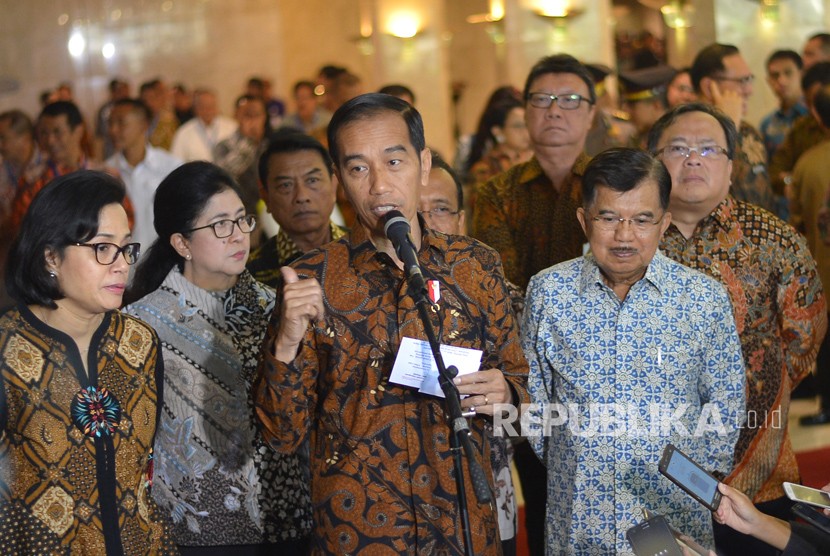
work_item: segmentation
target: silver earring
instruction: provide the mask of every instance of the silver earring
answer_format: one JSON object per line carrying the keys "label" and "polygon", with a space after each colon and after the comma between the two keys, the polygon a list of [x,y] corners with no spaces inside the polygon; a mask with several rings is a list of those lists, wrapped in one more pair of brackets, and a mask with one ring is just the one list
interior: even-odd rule
{"label": "silver earring", "polygon": [[50,277],[54,279],[55,278],[57,277],[56,273],[54,271],[50,271],[49,274]]}

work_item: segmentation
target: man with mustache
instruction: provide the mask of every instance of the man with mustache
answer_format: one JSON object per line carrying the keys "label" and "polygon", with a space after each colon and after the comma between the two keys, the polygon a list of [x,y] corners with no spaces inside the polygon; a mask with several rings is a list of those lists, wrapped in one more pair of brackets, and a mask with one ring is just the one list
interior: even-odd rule
{"label": "man with mustache", "polygon": [[[588,165],[582,178],[582,205],[576,214],[591,246],[590,254],[554,266],[534,276],[528,287],[522,329],[524,350],[530,366],[528,383],[532,401],[526,434],[548,470],[546,555],[631,554],[625,532],[642,518],[641,507],[666,516],[674,526],[702,543],[712,545],[711,512],[659,474],[657,466],[665,446],[671,442],[711,472],[729,473],[732,462],[731,453],[739,433],[733,424],[744,412],[745,379],[738,337],[727,293],[716,281],[656,252],[661,237],[673,219],[668,207],[672,181],[663,163],[638,148],[613,148],[600,153]],[[540,421],[548,426],[538,431],[533,423]]]}

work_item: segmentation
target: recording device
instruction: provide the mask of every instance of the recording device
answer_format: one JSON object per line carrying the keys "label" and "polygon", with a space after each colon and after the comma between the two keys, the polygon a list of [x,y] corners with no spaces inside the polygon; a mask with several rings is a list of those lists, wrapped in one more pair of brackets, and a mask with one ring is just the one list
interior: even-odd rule
{"label": "recording device", "polygon": [[830,493],[825,491],[804,486],[784,481],[783,486],[784,490],[789,499],[819,507],[830,509]]}
{"label": "recording device", "polygon": [[407,281],[412,292],[426,292],[426,284],[418,262],[416,250],[410,234],[411,228],[409,223],[400,211],[390,211],[384,215],[384,233],[394,246],[396,254],[403,264]]}
{"label": "recording device", "polygon": [[815,527],[827,534],[830,535],[830,517],[821,512],[816,510],[805,504],[801,503],[797,503],[792,508],[793,513]]}
{"label": "recording device", "polygon": [[665,476],[713,512],[717,510],[722,496],[718,489],[719,481],[672,444],[667,444],[659,463],[658,470]]}
{"label": "recording device", "polygon": [[665,517],[661,515],[655,515],[649,519],[628,529],[626,533],[626,537],[636,556],[683,556],[680,546],[676,541],[671,529]]}

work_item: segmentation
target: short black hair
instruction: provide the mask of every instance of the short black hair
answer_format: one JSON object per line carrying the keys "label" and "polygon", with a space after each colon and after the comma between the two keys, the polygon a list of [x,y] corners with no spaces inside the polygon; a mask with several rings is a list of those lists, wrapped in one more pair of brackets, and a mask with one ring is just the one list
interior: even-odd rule
{"label": "short black hair", "polygon": [[808,38],[807,42],[817,40],[821,42],[821,48],[829,53],[830,53],[830,34],[825,32],[821,32],[813,35]]}
{"label": "short black hair", "polygon": [[530,88],[535,80],[541,76],[548,74],[555,74],[568,73],[573,74],[580,78],[586,85],[588,89],[591,104],[596,103],[596,93],[593,78],[590,72],[585,65],[571,55],[565,54],[555,54],[541,59],[533,66],[526,80],[523,95],[524,100],[527,101],[530,93]]}
{"label": "short black hair", "polygon": [[235,100],[234,107],[236,109],[240,108],[244,104],[251,102],[260,102],[265,108],[265,101],[262,97],[248,94],[241,95]]}
{"label": "short black hair", "polygon": [[647,180],[652,179],[658,184],[660,206],[664,210],[668,210],[672,186],[671,177],[663,162],[648,152],[641,149],[628,147],[619,147],[605,150],[594,157],[587,166],[582,178],[582,200],[584,209],[592,206],[596,199],[596,193],[598,186],[607,187],[617,192],[623,193],[633,190]]}
{"label": "short black hair", "polygon": [[120,86],[129,84],[123,79],[119,78],[113,78],[109,83],[108,88],[111,93],[116,91]]}
{"label": "short black hair", "polygon": [[315,88],[315,84],[311,81],[306,80],[302,80],[295,83],[293,87],[293,91],[295,95],[300,89],[304,88],[308,88],[313,92]]}
{"label": "short black hair", "polygon": [[458,211],[463,210],[463,189],[461,181],[456,173],[452,168],[439,154],[432,152],[431,157],[432,165],[432,169],[441,169],[448,173],[456,185],[457,193]]}
{"label": "short black hair", "polygon": [[822,125],[826,128],[830,128],[830,85],[824,84],[816,93],[813,99],[813,105],[821,121]]}
{"label": "short black hair", "polygon": [[693,102],[679,105],[663,115],[652,127],[648,135],[648,148],[652,153],[656,152],[658,143],[666,129],[670,126],[682,115],[694,112],[703,112],[715,118],[723,129],[726,140],[727,156],[731,161],[734,157],[738,142],[738,133],[735,125],[731,118],[719,109],[707,103]]}
{"label": "short black hair", "polygon": [[150,90],[154,89],[159,86],[162,82],[158,77],[153,79],[149,80],[142,83],[139,88],[139,94],[142,95],[146,92]]}
{"label": "short black hair", "polygon": [[805,95],[808,93],[809,89],[818,83],[823,85],[830,84],[830,61],[825,61],[821,62],[817,62],[804,72],[801,82],[802,90]]}
{"label": "short black hair", "polygon": [[33,139],[34,135],[34,124],[27,114],[18,109],[14,109],[0,113],[0,121],[7,121],[11,130],[17,135],[26,135]]}
{"label": "short black hair", "polygon": [[112,106],[113,108],[123,106],[129,107],[136,113],[142,116],[148,124],[153,121],[153,115],[151,110],[144,102],[139,99],[125,98],[113,102]]}
{"label": "short black hair", "polygon": [[344,73],[347,73],[348,70],[344,67],[332,65],[323,65],[319,71],[318,74],[330,80],[332,80]]}
{"label": "short black hair", "polygon": [[63,115],[65,116],[69,127],[72,131],[84,123],[81,113],[76,104],[70,101],[57,101],[46,105],[41,112],[38,119],[40,120],[44,117],[57,117]]}
{"label": "short black hair", "polygon": [[358,120],[363,120],[384,112],[391,112],[399,114],[403,119],[407,126],[411,143],[417,154],[425,149],[425,142],[423,122],[420,114],[412,105],[396,97],[379,93],[367,93],[356,97],[348,101],[336,110],[329,123],[327,131],[327,137],[331,158],[335,166],[339,167],[340,163],[339,156],[338,134],[341,128],[348,124]]}
{"label": "short black hair", "polygon": [[383,86],[378,92],[383,94],[387,94],[398,97],[405,96],[409,96],[412,100],[413,105],[416,99],[415,95],[411,88],[401,84],[388,84],[390,85]]}
{"label": "short black hair", "polygon": [[768,70],[770,63],[782,60],[791,60],[800,71],[803,67],[803,61],[801,56],[796,51],[788,49],[775,50],[767,59],[765,65]]}
{"label": "short black hair", "polygon": [[697,93],[701,92],[700,84],[702,79],[706,77],[711,77],[726,70],[723,59],[728,56],[740,54],[739,50],[735,46],[726,44],[714,43],[703,48],[696,56],[689,71],[693,87]]}
{"label": "short black hair", "polygon": [[277,154],[304,151],[314,151],[320,154],[326,170],[331,177],[333,170],[332,160],[327,150],[317,139],[291,128],[285,128],[274,133],[270,136],[267,147],[260,157],[258,163],[259,178],[263,188],[267,190],[268,165],[271,157]]}
{"label": "short black hair", "polygon": [[97,234],[101,210],[111,204],[121,204],[125,197],[125,189],[122,183],[108,174],[96,171],[81,170],[55,178],[35,196],[27,211],[17,235],[10,248],[6,270],[6,286],[11,297],[21,303],[56,308],[55,300],[63,299],[57,279],[49,274],[45,252],[50,251],[61,258],[67,246],[88,241]]}

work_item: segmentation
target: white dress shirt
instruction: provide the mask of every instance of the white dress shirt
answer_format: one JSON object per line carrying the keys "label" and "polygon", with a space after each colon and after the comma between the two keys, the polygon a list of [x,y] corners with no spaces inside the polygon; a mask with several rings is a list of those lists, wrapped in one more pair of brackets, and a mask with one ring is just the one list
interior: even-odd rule
{"label": "white dress shirt", "polygon": [[157,236],[153,223],[153,202],[156,189],[164,178],[173,170],[182,164],[181,160],[166,151],[147,144],[145,158],[134,167],[130,166],[123,154],[119,152],[107,159],[106,165],[117,170],[126,186],[126,190],[134,209],[134,226],[132,232],[133,241],[141,243],[141,250],[146,253],[150,246]]}

